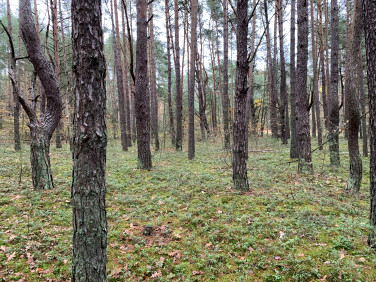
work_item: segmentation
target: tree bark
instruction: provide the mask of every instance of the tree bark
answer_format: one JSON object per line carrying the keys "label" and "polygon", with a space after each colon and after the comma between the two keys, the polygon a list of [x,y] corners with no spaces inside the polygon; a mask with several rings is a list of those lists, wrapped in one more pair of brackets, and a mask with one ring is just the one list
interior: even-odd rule
{"label": "tree bark", "polygon": [[298,6],[297,10],[298,14],[298,36],[297,69],[296,89],[297,95],[296,105],[297,111],[297,132],[298,154],[298,172],[312,172],[313,168],[311,158],[311,145],[309,125],[309,111],[307,103],[308,99],[307,90],[307,73],[308,51],[308,1],[304,0],[298,0]]}
{"label": "tree bark", "polygon": [[[115,16],[112,18],[113,40],[114,57],[115,63],[115,67],[117,86],[119,106],[120,124],[121,144],[123,151],[128,151],[128,146],[126,126],[126,118],[124,96],[123,69],[122,70],[121,58],[120,37],[118,16],[117,5],[117,0],[113,0],[114,4],[112,8],[112,1],[111,2],[111,14]],[[114,11],[112,14],[112,9]]]}
{"label": "tree bark", "polygon": [[350,162],[349,176],[346,189],[356,193],[359,193],[362,177],[362,162],[359,151],[358,139],[360,123],[360,117],[359,102],[355,75],[357,70],[357,65],[359,62],[359,55],[362,31],[361,33],[362,24],[361,26],[362,16],[362,5],[361,0],[356,0],[353,21],[351,28],[351,38],[348,42],[348,49],[346,61],[346,85],[345,92],[349,116],[348,131],[348,147]]}
{"label": "tree bark", "polygon": [[154,42],[154,36],[153,13],[153,2],[148,5],[149,9],[149,34],[150,42],[149,46],[150,68],[150,73],[151,73],[150,77],[151,107],[151,129],[152,135],[154,139],[155,150],[158,151],[160,146],[159,142],[158,129],[158,105],[157,88],[155,59]]}
{"label": "tree bark", "polygon": [[339,140],[338,136],[337,131],[339,127],[339,114],[338,91],[338,63],[339,41],[339,34],[338,27],[339,23],[338,12],[338,4],[337,0],[331,0],[331,65],[329,100],[330,101],[329,108],[329,120],[328,124],[330,141],[329,142],[330,160],[331,166],[335,168],[340,166],[339,145]]}
{"label": "tree bark", "polygon": [[370,137],[370,231],[368,239],[368,245],[375,249],[376,247],[376,48],[375,50],[376,42],[376,35],[375,31],[376,21],[376,2],[372,0],[363,0],[363,14],[365,38],[367,69],[369,111],[370,119],[369,117]]}
{"label": "tree bark", "polygon": [[237,56],[236,79],[235,107],[234,111],[233,134],[233,161],[232,165],[233,171],[233,182],[236,189],[245,191],[249,190],[249,186],[247,174],[247,166],[246,159],[247,161],[246,140],[246,110],[247,88],[247,75],[249,67],[247,45],[248,23],[248,0],[238,0],[237,5],[237,40],[236,38],[237,46]]}
{"label": "tree bark", "polygon": [[228,85],[229,81],[228,74],[228,0],[223,0],[223,14],[224,18],[223,35],[223,51],[223,72],[222,95],[222,107],[223,117],[224,139],[224,148],[229,150],[230,146],[230,140],[229,117],[229,110],[230,104],[229,100]]}
{"label": "tree bark", "polygon": [[296,111],[296,82],[295,59],[295,26],[296,4],[296,0],[291,0],[291,16],[290,39],[290,97],[291,113],[290,117],[291,123],[291,133],[290,154],[290,158],[298,158],[297,140],[296,127],[296,118],[297,120]]}
{"label": "tree bark", "polygon": [[174,0],[175,23],[175,65],[176,87],[176,122],[177,126],[176,133],[176,151],[182,151],[182,98],[180,88],[181,88],[180,73],[180,58],[179,35],[179,13],[178,0]]}
{"label": "tree bark", "polygon": [[[361,121],[362,141],[363,157],[368,157],[368,137],[367,128],[366,113],[366,109],[365,105],[366,101],[364,89],[364,82],[363,67],[362,48],[361,43],[360,41],[358,60],[357,74],[358,80],[358,89],[361,108]],[[359,23],[363,26],[363,22]]]}
{"label": "tree bark", "polygon": [[324,50],[325,52],[325,46],[324,42],[325,40],[323,28],[323,8],[322,1],[320,0],[318,1],[319,17],[319,38],[320,42],[319,63],[319,72],[321,69],[322,91],[322,103],[323,107],[324,119],[325,128],[328,129],[328,111],[327,90],[327,83],[326,68]]}
{"label": "tree bark", "polygon": [[170,18],[169,9],[169,1],[165,0],[165,6],[166,28],[167,47],[168,69],[168,104],[169,120],[170,126],[171,142],[174,147],[175,145],[176,139],[175,134],[174,119],[171,94],[172,90],[171,89],[172,80],[171,53],[171,49],[172,47],[170,38],[171,34],[170,33],[170,29],[169,24],[170,26],[169,16]]}
{"label": "tree bark", "polygon": [[101,1],[97,0],[80,1],[73,0],[71,5],[72,13],[73,66],[75,102],[74,129],[73,174],[72,179],[71,198],[73,213],[73,247],[72,270],[72,281],[107,281],[106,265],[107,259],[107,224],[105,204],[106,186],[105,177],[107,136],[106,131],[106,90],[105,85],[106,67],[102,26]]}
{"label": "tree bark", "polygon": [[[31,135],[31,160],[33,184],[35,189],[48,189],[53,188],[53,184],[49,159],[49,148],[52,135],[57,126],[61,116],[62,108],[59,86],[59,82],[52,66],[45,56],[42,49],[35,27],[31,9],[31,5],[29,0],[19,0],[19,10],[20,32],[28,54],[31,61],[38,75],[44,89],[47,89],[45,93],[47,101],[46,111],[39,121],[34,110],[22,96],[19,89],[17,91],[19,100],[30,120],[29,126]],[[17,88],[17,84],[14,79],[14,72],[13,74],[12,84]]]}
{"label": "tree bark", "polygon": [[191,34],[190,51],[191,49],[190,56],[191,54],[190,61],[190,70],[188,90],[188,112],[189,120],[188,127],[189,125],[188,132],[188,159],[192,160],[195,155],[194,117],[194,103],[195,81],[195,66],[197,54],[197,15],[198,5],[197,0],[191,0]]}
{"label": "tree bark", "polygon": [[148,68],[147,41],[147,0],[137,0],[137,34],[136,57],[135,102],[136,113],[137,133],[138,159],[138,168],[150,170],[152,165],[150,146],[150,96],[148,88]]}
{"label": "tree bark", "polygon": [[279,32],[280,54],[280,65],[281,69],[280,86],[280,110],[281,130],[281,134],[282,144],[287,144],[286,116],[287,94],[286,78],[285,61],[284,53],[283,30],[283,5],[282,0],[276,0],[278,12],[278,28]]}
{"label": "tree bark", "polygon": [[[19,119],[20,115],[20,106],[17,94],[13,86],[13,118],[14,140],[14,147],[15,151],[17,151],[21,150],[20,131]],[[12,39],[12,30],[11,15],[10,4],[9,0],[7,0],[7,15],[8,29],[9,35]],[[11,62],[10,68],[15,72],[16,70],[16,61],[11,58],[10,60]]]}

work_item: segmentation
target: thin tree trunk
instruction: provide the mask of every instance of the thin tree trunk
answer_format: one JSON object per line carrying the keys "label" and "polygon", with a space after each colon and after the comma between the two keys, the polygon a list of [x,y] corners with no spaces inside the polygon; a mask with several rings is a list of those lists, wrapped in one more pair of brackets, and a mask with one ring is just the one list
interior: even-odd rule
{"label": "thin tree trunk", "polygon": [[176,122],[177,126],[176,133],[176,150],[181,152],[182,148],[182,98],[180,90],[181,85],[180,76],[180,58],[179,35],[179,13],[178,0],[174,0],[175,23],[175,65],[176,87]]}
{"label": "thin tree trunk", "polygon": [[296,82],[295,59],[295,26],[296,4],[296,0],[291,0],[291,16],[290,39],[290,97],[291,113],[290,117],[291,121],[291,133],[290,154],[290,158],[298,158],[296,123],[297,116],[296,115]]}
{"label": "thin tree trunk", "polygon": [[128,151],[128,146],[126,130],[126,118],[124,96],[123,69],[122,70],[121,58],[120,37],[118,15],[118,11],[117,0],[113,0],[114,5],[112,7],[112,0],[110,2],[111,6],[111,10],[112,18],[113,40],[113,48],[114,52],[115,68],[117,85],[119,108],[120,122],[121,144],[123,151]]}
{"label": "thin tree trunk", "polygon": [[223,38],[223,51],[223,70],[222,68],[223,73],[222,94],[222,106],[223,116],[224,138],[224,148],[229,150],[230,146],[230,136],[229,121],[230,123],[229,116],[229,109],[230,105],[229,100],[228,85],[229,81],[228,74],[228,0],[223,0],[223,13],[224,17]]}
{"label": "thin tree trunk", "polygon": [[298,36],[297,69],[296,89],[297,95],[296,105],[297,111],[297,132],[298,154],[298,172],[312,172],[313,170],[311,155],[311,143],[309,125],[309,111],[307,103],[308,99],[307,90],[307,73],[308,51],[308,35],[309,31],[308,26],[308,2],[304,0],[298,0],[298,6],[297,10],[298,14]]}
{"label": "thin tree trunk", "polygon": [[149,10],[149,36],[150,40],[149,43],[150,71],[151,75],[150,75],[151,109],[151,132],[154,139],[155,150],[158,151],[160,146],[159,142],[158,129],[158,107],[157,88],[155,59],[154,42],[154,36],[153,13],[153,5],[151,2],[148,6]]}
{"label": "thin tree trunk", "polygon": [[320,0],[318,1],[319,17],[319,38],[320,42],[319,47],[320,45],[319,60],[319,73],[321,69],[322,91],[322,101],[324,116],[324,120],[325,128],[328,129],[328,112],[327,91],[327,81],[326,70],[325,57],[324,53],[325,49],[324,40],[325,40],[324,36],[323,25],[323,10],[322,1]]}
{"label": "thin tree trunk", "polygon": [[236,41],[237,43],[237,57],[236,80],[235,107],[234,111],[233,134],[233,161],[232,165],[233,171],[233,182],[236,189],[245,191],[249,190],[249,186],[247,174],[247,164],[246,137],[246,110],[247,88],[248,87],[247,80],[247,75],[249,67],[247,45],[248,23],[248,0],[238,0],[237,5],[237,31],[236,29],[237,37]]}
{"label": "thin tree trunk", "polygon": [[147,44],[147,26],[148,22],[147,15],[147,0],[137,0],[137,34],[136,57],[136,65],[135,96],[136,117],[137,129],[138,162],[139,168],[150,170],[152,165],[150,146],[150,96],[148,88],[148,67]]}
{"label": "thin tree trunk", "polygon": [[[368,137],[367,128],[366,113],[366,109],[365,105],[366,101],[364,89],[364,80],[363,69],[362,48],[361,43],[360,41],[358,60],[357,74],[358,80],[358,89],[361,108],[361,123],[362,129],[361,127],[362,135],[362,141],[363,157],[368,157]],[[359,23],[363,26],[363,22]]]}
{"label": "thin tree trunk", "polygon": [[[50,5],[52,18],[53,30],[53,39],[54,61],[55,71],[59,84],[60,84],[60,68],[59,47],[59,40],[58,23],[57,14],[58,16],[57,7],[57,0],[50,0]],[[62,120],[60,120],[55,132],[56,144],[56,148],[60,148],[62,147],[61,138],[61,132],[63,128]]]}
{"label": "thin tree trunk", "polygon": [[169,10],[169,1],[165,0],[165,6],[166,28],[167,47],[168,67],[168,104],[169,118],[170,126],[171,142],[173,146],[175,146],[176,138],[175,136],[174,119],[172,104],[171,89],[172,80],[171,59],[171,46],[170,39],[171,33],[170,35],[169,18],[170,17]]}
{"label": "thin tree trunk", "polygon": [[338,27],[339,23],[338,12],[338,5],[337,0],[331,0],[331,66],[329,99],[330,102],[329,107],[329,120],[328,124],[329,130],[329,140],[330,162],[332,167],[340,167],[339,144],[339,140],[337,132],[339,128],[339,114],[338,91],[338,63],[339,41],[339,34]]}
{"label": "thin tree trunk", "polygon": [[[19,119],[20,117],[20,105],[19,103],[17,94],[14,88],[13,89],[13,118],[14,140],[14,149],[17,151],[21,150],[20,131]],[[7,11],[8,31],[11,38],[12,36],[12,30],[11,15],[10,4],[9,0],[7,0]],[[10,68],[14,71],[16,71],[16,61],[12,62],[14,60],[10,59],[11,63],[11,64]],[[16,82],[19,83],[19,81]]]}
{"label": "thin tree trunk", "polygon": [[282,0],[276,0],[278,12],[278,28],[279,32],[280,54],[280,65],[281,69],[280,92],[280,110],[281,130],[281,134],[282,144],[287,144],[287,140],[286,117],[287,94],[286,78],[285,61],[284,53],[283,30],[283,5]]}
{"label": "thin tree trunk", "polygon": [[104,54],[104,46],[102,26],[101,5],[101,0],[78,1],[73,0],[71,5],[72,9],[72,24],[73,60],[76,64],[73,71],[76,99],[75,98],[74,129],[73,174],[72,179],[71,198],[73,213],[73,247],[72,270],[72,281],[107,281],[106,265],[107,259],[107,224],[105,204],[106,188],[106,148],[107,144],[106,125],[106,91],[105,87],[106,65]]}

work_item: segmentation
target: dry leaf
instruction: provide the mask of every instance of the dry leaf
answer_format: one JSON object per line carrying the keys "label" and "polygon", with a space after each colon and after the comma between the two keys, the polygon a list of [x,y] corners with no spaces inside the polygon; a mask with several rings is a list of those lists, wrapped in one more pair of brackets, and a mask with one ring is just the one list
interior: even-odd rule
{"label": "dry leaf", "polygon": [[162,274],[160,270],[159,270],[155,272],[154,272],[151,277],[152,278],[157,278],[162,277]]}

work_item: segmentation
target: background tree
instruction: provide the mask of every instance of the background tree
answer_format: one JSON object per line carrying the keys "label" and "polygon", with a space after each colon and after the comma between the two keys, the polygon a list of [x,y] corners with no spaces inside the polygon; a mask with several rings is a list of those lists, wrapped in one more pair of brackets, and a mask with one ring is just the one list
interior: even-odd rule
{"label": "background tree", "polygon": [[308,2],[305,0],[298,0],[298,6],[297,10],[298,16],[298,35],[297,64],[296,91],[297,127],[298,161],[299,159],[298,170],[299,172],[308,171],[312,171],[311,152],[311,145],[309,121],[309,111],[307,89],[307,72],[308,50]]}
{"label": "background tree", "polygon": [[248,28],[248,0],[238,0],[237,5],[237,40],[236,38],[237,46],[237,57],[236,80],[235,105],[234,110],[233,135],[233,160],[232,164],[233,170],[233,182],[236,189],[243,190],[248,190],[249,186],[247,174],[247,164],[246,162],[248,153],[246,150],[246,125],[246,103],[248,86],[247,81],[247,76],[249,67],[248,58],[247,42]]}
{"label": "background tree", "polygon": [[175,27],[175,68],[176,86],[175,84],[176,90],[176,145],[176,150],[180,151],[182,148],[182,95],[181,91],[180,62],[180,58],[179,35],[179,11],[178,0],[174,0],[174,10],[175,16],[174,14],[175,20],[174,19]]}
{"label": "background tree", "polygon": [[296,87],[295,80],[296,82],[295,63],[295,25],[296,4],[296,0],[291,0],[291,10],[290,33],[290,99],[291,113],[290,117],[291,129],[290,158],[298,158],[297,140],[296,129]]}
{"label": "background tree", "polygon": [[101,0],[80,1],[73,0],[71,5],[72,13],[73,57],[73,71],[75,90],[74,137],[73,170],[71,194],[73,213],[73,247],[72,270],[72,281],[107,281],[106,269],[107,255],[106,249],[107,245],[107,223],[105,205],[106,183],[105,178],[107,137],[106,132],[106,92],[105,87],[106,65],[104,55],[102,23]]}
{"label": "background tree", "polygon": [[222,96],[222,105],[223,117],[224,139],[224,148],[229,150],[230,146],[230,135],[229,122],[230,124],[229,115],[229,110],[230,104],[228,91],[229,91],[228,85],[229,81],[228,74],[228,0],[223,0],[223,15],[224,19],[223,32],[223,70],[222,68],[223,73]]}
{"label": "background tree", "polygon": [[141,169],[151,169],[152,165],[150,146],[150,97],[148,87],[148,68],[147,43],[148,39],[147,32],[147,0],[137,0],[137,34],[136,57],[135,88],[135,104],[136,112],[137,134],[138,158],[138,164]]}

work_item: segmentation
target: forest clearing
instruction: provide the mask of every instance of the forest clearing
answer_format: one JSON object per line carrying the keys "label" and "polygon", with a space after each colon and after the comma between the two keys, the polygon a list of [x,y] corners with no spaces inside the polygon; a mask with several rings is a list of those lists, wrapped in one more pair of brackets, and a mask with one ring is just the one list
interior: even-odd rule
{"label": "forest clearing", "polygon": [[[328,164],[328,150],[318,151],[312,156],[317,170],[313,175],[297,174],[295,163],[290,163],[288,146],[279,146],[278,141],[267,137],[251,141],[248,164],[251,192],[239,193],[232,189],[231,157],[214,138],[197,143],[197,156],[194,161],[186,160],[186,152],[175,152],[173,148],[162,148],[153,155],[154,169],[147,171],[137,169],[137,155],[134,149],[124,153],[117,142],[109,141],[107,170],[108,262],[108,281],[142,280],[154,278],[159,281],[181,280],[186,281],[203,281],[212,279],[222,281],[319,281],[372,281],[376,279],[376,253],[367,246],[368,227],[369,183],[365,174],[359,195],[345,192],[348,158],[342,137],[340,149],[343,165],[336,171],[331,170]],[[0,280],[49,281],[69,281],[71,266],[72,211],[70,200],[71,172],[71,154],[67,146],[50,152],[56,190],[36,191],[32,188],[31,171],[27,149],[17,153],[3,144],[0,148],[0,200],[0,220],[2,224],[0,250]],[[145,227],[153,227],[150,235]]]}

